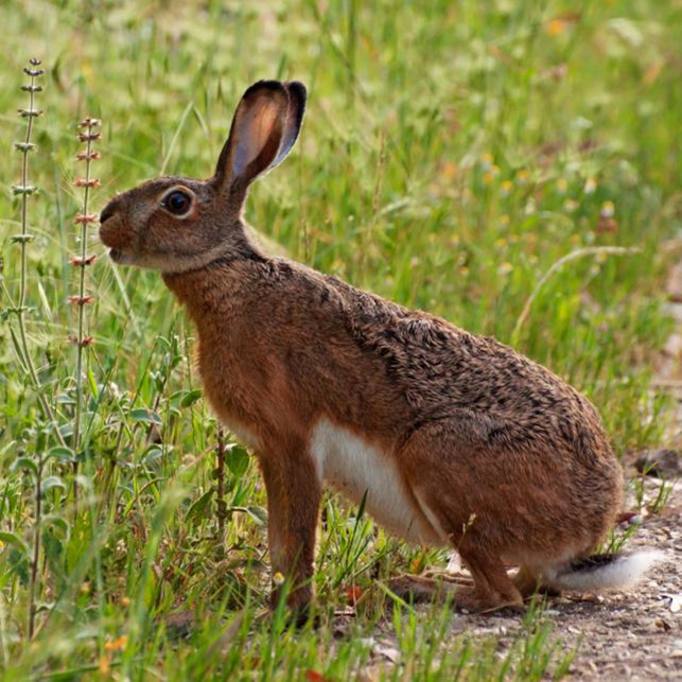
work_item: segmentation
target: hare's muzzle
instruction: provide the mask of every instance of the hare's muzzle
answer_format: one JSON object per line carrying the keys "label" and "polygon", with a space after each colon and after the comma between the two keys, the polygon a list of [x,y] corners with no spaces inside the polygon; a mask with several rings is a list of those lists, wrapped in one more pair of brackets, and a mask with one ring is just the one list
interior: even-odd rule
{"label": "hare's muzzle", "polygon": [[100,215],[100,223],[99,236],[104,245],[110,248],[110,255],[113,260],[117,262],[122,262],[126,261],[124,251],[132,246],[132,235],[126,225],[119,210],[118,203],[116,199],[110,202],[103,210]]}

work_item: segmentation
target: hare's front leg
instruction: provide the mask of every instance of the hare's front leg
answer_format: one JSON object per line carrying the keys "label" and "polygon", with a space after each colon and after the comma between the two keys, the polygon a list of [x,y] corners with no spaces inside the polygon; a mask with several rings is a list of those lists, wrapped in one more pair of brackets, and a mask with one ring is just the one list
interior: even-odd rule
{"label": "hare's front leg", "polygon": [[[268,537],[273,577],[280,573],[289,583],[288,606],[304,615],[312,596],[312,581],[316,531],[321,493],[321,483],[315,466],[304,445],[300,443],[283,448],[281,441],[267,452],[278,454],[269,454],[259,458],[266,486],[268,509]],[[282,587],[276,584],[273,588],[271,603],[273,607],[277,605]]]}

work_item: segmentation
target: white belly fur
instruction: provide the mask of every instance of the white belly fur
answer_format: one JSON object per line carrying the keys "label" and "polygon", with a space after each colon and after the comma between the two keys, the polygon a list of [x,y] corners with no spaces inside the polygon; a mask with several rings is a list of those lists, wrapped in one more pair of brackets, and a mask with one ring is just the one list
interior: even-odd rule
{"label": "white belly fur", "polygon": [[377,448],[345,428],[335,425],[327,419],[321,419],[312,430],[311,451],[321,479],[358,504],[367,492],[366,509],[377,522],[391,532],[408,541],[423,544],[443,544],[440,533],[433,528],[415,508],[413,502],[406,492],[396,466],[390,456],[382,454]]}

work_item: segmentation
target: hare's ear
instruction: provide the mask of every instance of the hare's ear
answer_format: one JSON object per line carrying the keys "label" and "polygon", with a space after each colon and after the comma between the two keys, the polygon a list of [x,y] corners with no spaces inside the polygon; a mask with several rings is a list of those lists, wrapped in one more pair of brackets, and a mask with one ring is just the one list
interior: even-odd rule
{"label": "hare's ear", "polygon": [[228,138],[218,160],[214,181],[224,192],[242,195],[257,176],[281,162],[292,148],[301,125],[306,97],[305,87],[297,82],[283,84],[277,81],[259,81],[246,90],[235,112]]}

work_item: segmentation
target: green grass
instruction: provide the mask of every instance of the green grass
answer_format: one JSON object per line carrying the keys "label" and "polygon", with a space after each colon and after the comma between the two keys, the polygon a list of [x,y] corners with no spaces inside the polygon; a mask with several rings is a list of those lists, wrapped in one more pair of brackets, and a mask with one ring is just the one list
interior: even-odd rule
{"label": "green grass", "polygon": [[[86,274],[87,291],[97,297],[87,311],[94,342],[85,355],[83,430],[78,457],[78,508],[68,449],[57,449],[56,427],[70,446],[76,399],[75,350],[68,340],[78,320],[66,297],[77,293],[77,274],[68,259],[80,250],[73,218],[83,199],[71,182],[84,168],[75,162],[77,122],[88,114],[102,119],[101,159],[94,168],[103,185],[91,195],[91,210],[99,210],[111,195],[161,171],[210,176],[238,96],[251,81],[265,77],[299,78],[309,84],[309,108],[300,143],[292,158],[253,190],[247,218],[293,257],[405,304],[430,310],[465,328],[509,342],[570,380],[598,405],[618,453],[658,443],[665,427],[665,403],[649,391],[652,358],[671,329],[663,311],[664,244],[682,229],[682,160],[680,155],[682,6],[653,0],[594,2],[432,0],[416,3],[297,0],[272,2],[13,1],[2,8],[4,50],[0,55],[0,122],[4,153],[0,157],[0,237],[4,265],[0,304],[0,663],[5,679],[300,679],[355,679],[370,663],[371,637],[395,638],[401,656],[397,666],[384,661],[384,679],[437,680],[541,679],[564,674],[572,655],[540,610],[523,619],[513,645],[498,655],[494,639],[452,635],[453,613],[439,607],[416,612],[381,589],[392,573],[443,565],[446,555],[399,544],[335,497],[326,498],[316,579],[318,628],[290,629],[282,612],[266,614],[268,571],[261,481],[238,446],[228,453],[223,511],[219,513],[214,473],[217,426],[202,400],[191,356],[194,332],[156,273],[118,269],[102,256]],[[25,105],[22,68],[35,55],[46,67],[28,175],[41,191],[30,198],[26,328],[41,388],[34,389],[15,353],[20,272],[19,205],[9,190],[20,178],[19,156],[11,147],[26,131],[14,110]],[[578,249],[597,246],[635,248],[628,254],[591,253],[568,261],[537,288],[551,266]],[[37,635],[29,642],[30,576],[36,533],[40,541],[35,586]],[[353,587],[362,595],[350,624],[340,633],[338,614]],[[195,614],[187,636],[167,619],[180,611]],[[37,530],[34,465],[41,469],[42,514]],[[46,423],[37,393],[53,408],[56,424]],[[104,256],[93,229],[89,252]]]}

